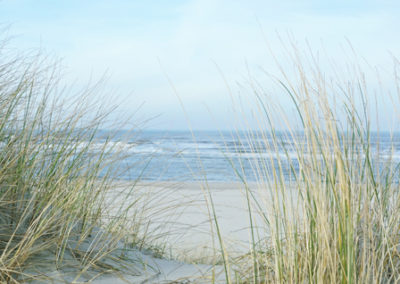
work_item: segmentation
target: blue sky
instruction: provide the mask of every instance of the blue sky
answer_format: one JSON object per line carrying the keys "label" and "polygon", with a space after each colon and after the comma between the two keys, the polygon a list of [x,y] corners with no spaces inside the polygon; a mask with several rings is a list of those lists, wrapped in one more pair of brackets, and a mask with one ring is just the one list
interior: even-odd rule
{"label": "blue sky", "polygon": [[170,79],[182,100],[193,127],[197,129],[228,128],[232,115],[229,93],[219,67],[234,93],[242,91],[237,85],[247,81],[247,67],[255,78],[263,80],[260,67],[274,73],[272,60],[267,51],[265,41],[275,50],[281,49],[277,34],[284,35],[291,33],[300,43],[307,39],[313,48],[319,48],[321,41],[333,57],[345,60],[341,51],[348,37],[360,55],[366,57],[371,64],[386,68],[390,62],[389,50],[395,55],[400,56],[400,39],[398,31],[400,24],[400,4],[396,1],[247,1],[224,0],[168,1],[82,1],[2,0],[0,4],[0,14],[1,24],[10,25],[9,34],[16,36],[12,44],[22,49],[42,48],[46,52],[62,59],[66,72],[64,83],[69,84],[83,85],[91,78],[100,78],[106,71],[109,77],[107,87],[125,99],[121,109],[126,112],[134,111],[143,103],[140,113],[141,118],[160,115],[148,124],[149,128],[185,129],[188,125],[179,102],[166,77]]}

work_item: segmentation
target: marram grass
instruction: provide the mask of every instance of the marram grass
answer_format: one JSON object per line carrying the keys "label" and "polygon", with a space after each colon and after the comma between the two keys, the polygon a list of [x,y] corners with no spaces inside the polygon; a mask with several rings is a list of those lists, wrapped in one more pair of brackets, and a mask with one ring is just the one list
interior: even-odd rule
{"label": "marram grass", "polygon": [[[233,277],[227,277],[228,283],[396,283],[400,281],[400,197],[399,172],[400,166],[393,156],[396,140],[392,140],[392,150],[386,158],[380,153],[378,120],[390,121],[387,116],[394,114],[399,115],[397,108],[400,97],[398,76],[393,76],[392,85],[385,89],[373,89],[375,85],[365,79],[380,81],[376,77],[363,73],[359,63],[353,59],[354,67],[344,70],[342,76],[331,76],[324,72],[312,52],[302,53],[295,47],[289,57],[293,62],[294,70],[285,69],[278,64],[282,73],[272,77],[279,89],[279,95],[285,94],[292,104],[280,108],[273,96],[250,79],[251,92],[255,94],[257,109],[253,112],[258,128],[253,131],[248,131],[245,139],[242,134],[237,135],[238,139],[244,139],[257,157],[252,160],[253,173],[258,177],[257,188],[251,188],[242,169],[232,166],[243,184],[248,205],[250,246],[249,253],[240,257],[235,256],[225,257],[226,267],[231,267]],[[260,148],[276,153],[268,158],[257,155]],[[239,116],[242,124],[248,126],[245,115]],[[384,100],[392,100],[384,109],[380,106]],[[284,168],[289,170],[288,176],[284,175]],[[284,132],[277,132],[283,126]],[[399,68],[396,62],[394,70]]]}
{"label": "marram grass", "polygon": [[[52,269],[74,266],[76,278],[90,269],[97,269],[99,273],[112,271],[112,267],[105,266],[102,261],[121,239],[127,236],[138,236],[140,224],[140,211],[136,216],[138,220],[132,220],[134,214],[130,215],[129,229],[126,211],[113,210],[114,217],[108,215],[106,200],[114,179],[119,177],[114,165],[115,161],[124,158],[125,152],[118,151],[112,143],[106,141],[100,149],[96,143],[97,130],[107,118],[107,113],[97,112],[99,108],[89,108],[90,104],[85,104],[87,94],[83,93],[76,101],[62,101],[56,98],[60,94],[57,88],[57,82],[53,67],[39,56],[19,55],[12,56],[3,48],[0,52],[0,283],[14,283],[34,279],[46,270],[46,264]],[[121,204],[121,208],[129,208],[130,212],[135,205],[134,197],[130,199],[132,204]],[[134,243],[134,237],[129,240]]]}
{"label": "marram grass", "polygon": [[[210,203],[209,209],[221,247],[221,258],[225,269],[226,281],[231,283],[395,283],[400,281],[400,225],[399,166],[391,156],[382,164],[378,147],[372,151],[372,126],[379,116],[386,116],[381,112],[373,113],[371,85],[357,63],[345,73],[345,78],[327,76],[310,52],[306,61],[295,48],[291,56],[295,69],[294,76],[288,76],[288,69],[272,78],[292,103],[290,112],[278,107],[258,83],[250,82],[257,101],[255,115],[258,127],[257,131],[248,131],[245,142],[252,146],[256,155],[259,148],[266,148],[277,155],[253,160],[253,170],[258,179],[257,187],[252,189],[240,167],[234,169],[243,184],[249,217],[250,237],[249,253],[239,257],[231,255],[225,248],[211,194],[206,196]],[[127,220],[128,213],[136,204],[120,204],[127,211],[112,212],[114,217],[108,216],[107,201],[114,179],[119,176],[112,163],[126,155],[116,150],[109,141],[99,150],[94,139],[106,116],[102,114],[87,116],[87,109],[81,102],[67,106],[53,98],[56,93],[54,74],[49,69],[43,68],[38,58],[7,57],[0,53],[0,282],[16,283],[33,279],[40,259],[40,266],[46,266],[46,261],[60,269],[72,264],[78,280],[80,274],[96,268],[101,273],[114,269],[103,261],[121,239],[138,234],[141,224],[140,213],[137,220]],[[391,112],[399,115],[399,77],[395,74],[393,81]],[[277,134],[277,120],[280,127],[285,126],[285,132]],[[284,175],[284,168],[291,169],[289,177]],[[377,96],[389,95],[382,90]],[[285,137],[294,143],[285,144]]]}

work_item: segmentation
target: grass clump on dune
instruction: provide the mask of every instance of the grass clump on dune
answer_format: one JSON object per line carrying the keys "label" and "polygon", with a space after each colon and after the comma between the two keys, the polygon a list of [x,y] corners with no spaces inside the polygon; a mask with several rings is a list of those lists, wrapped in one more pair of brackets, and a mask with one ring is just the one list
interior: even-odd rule
{"label": "grass clump on dune", "polygon": [[[250,145],[256,158],[251,159],[253,171],[258,180],[256,188],[250,188],[244,169],[235,168],[244,186],[248,205],[251,244],[249,254],[238,258],[233,256],[226,260],[226,267],[236,272],[236,278],[232,277],[228,282],[276,283],[397,283],[400,279],[400,227],[399,162],[394,155],[398,149],[396,132],[379,132],[379,121],[390,122],[390,115],[398,115],[399,91],[399,76],[394,76],[387,90],[380,87],[369,68],[365,74],[356,60],[347,62],[347,67],[324,71],[319,57],[311,52],[302,53],[296,48],[287,53],[291,60],[290,68],[284,68],[278,63],[281,73],[277,76],[269,76],[279,88],[279,94],[285,94],[291,102],[291,106],[281,107],[267,89],[261,87],[261,83],[250,79],[250,87],[256,98],[258,107],[253,117],[259,128],[237,136],[246,145]],[[259,148],[273,154],[267,157],[261,156]],[[398,70],[398,64],[396,60],[394,70]],[[383,139],[388,146],[383,149]],[[384,101],[391,102],[382,107]],[[390,125],[384,125],[386,129],[391,129]]]}
{"label": "grass clump on dune", "polygon": [[[122,159],[127,152],[120,151],[107,138],[99,145],[96,140],[98,129],[107,118],[107,113],[85,103],[88,94],[83,93],[74,101],[62,101],[58,99],[57,80],[54,69],[42,56],[21,55],[3,46],[0,52],[0,281],[11,283],[32,279],[31,275],[42,275],[48,265],[56,269],[75,266],[76,275],[93,268],[108,272],[112,267],[102,265],[102,259],[114,248],[117,243],[131,227],[127,228],[124,212],[114,209],[113,217],[109,215],[105,201],[113,180],[118,177],[114,164],[118,159]],[[132,205],[122,207],[132,210]],[[136,221],[130,219],[131,225]]]}

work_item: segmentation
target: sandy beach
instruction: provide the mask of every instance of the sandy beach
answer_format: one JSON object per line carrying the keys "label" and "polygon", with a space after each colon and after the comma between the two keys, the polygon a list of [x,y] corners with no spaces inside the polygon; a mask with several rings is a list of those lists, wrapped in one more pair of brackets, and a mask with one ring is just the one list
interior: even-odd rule
{"label": "sandy beach", "polygon": [[[247,252],[250,248],[249,215],[244,184],[232,182],[211,182],[207,184],[199,182],[141,182],[134,185],[135,193],[128,197],[124,188],[129,187],[129,182],[120,182],[115,184],[115,190],[108,199],[111,205],[116,207],[130,199],[141,196],[139,202],[144,210],[143,217],[151,223],[148,230],[152,234],[160,237],[160,242],[167,245],[170,252],[173,256],[186,261],[186,257],[192,260],[197,258],[201,259],[211,255],[216,250],[221,249],[216,235],[210,202],[211,196],[214,205],[220,231],[223,237],[226,248],[231,254]],[[270,206],[270,199],[267,192],[255,183],[249,183],[249,187],[260,203],[266,206]],[[261,217],[253,207],[252,216],[255,227],[259,224],[264,225]],[[266,226],[260,226],[263,231]]]}
{"label": "sandy beach", "polygon": [[[209,200],[209,190],[216,208],[216,212],[221,231],[228,244],[231,240],[232,245],[247,248],[248,233],[246,229],[248,225],[248,215],[241,188],[243,186],[238,183],[215,182],[208,184],[208,189],[204,183],[196,182],[141,182],[135,185],[135,192],[129,196],[124,188],[129,187],[129,183],[122,182],[115,186],[115,192],[111,194],[109,200],[115,210],[120,209],[118,206],[124,202],[129,205],[129,199],[136,199],[140,195],[139,208],[144,208],[143,217],[150,222],[149,232],[153,235],[160,236],[160,242],[166,242],[172,254],[184,256],[190,251],[192,257],[201,257],[214,251],[212,238],[215,228],[211,221]],[[214,244],[218,250],[219,243]]]}
{"label": "sandy beach", "polygon": [[[144,209],[142,218],[151,222],[147,229],[150,237],[159,240],[160,245],[167,244],[169,254],[178,260],[157,257],[151,250],[140,250],[136,247],[128,248],[121,241],[104,264],[114,268],[111,274],[97,272],[91,269],[77,276],[77,270],[66,267],[44,267],[42,271],[36,264],[34,270],[25,272],[36,276],[37,280],[31,283],[42,283],[40,279],[45,279],[53,283],[77,282],[105,283],[198,283],[226,283],[223,266],[213,264],[213,256],[220,248],[215,232],[215,227],[210,220],[206,199],[209,190],[216,208],[216,213],[225,244],[229,252],[244,252],[249,248],[248,241],[248,217],[241,184],[237,183],[216,182],[208,184],[208,190],[205,184],[197,182],[176,183],[172,182],[141,182],[134,185],[130,182],[121,181],[114,184],[114,189],[109,194],[107,209],[110,215],[140,197],[136,207]],[[84,251],[91,246],[94,239],[88,238],[79,248]],[[67,263],[72,267],[76,261],[73,256],[67,253],[64,257]],[[131,187],[135,190],[128,195],[127,189]],[[53,257],[49,254],[38,257]]]}
{"label": "sandy beach", "polygon": [[[225,269],[221,262],[221,245],[217,236],[215,222],[212,217],[211,198],[213,203],[225,251],[232,257],[246,254],[251,248],[249,225],[249,213],[244,185],[240,183],[218,182],[205,183],[195,182],[137,182],[120,181],[112,183],[104,205],[104,222],[108,222],[115,216],[120,216],[121,211],[126,210],[125,215],[135,226],[140,212],[140,221],[146,225],[140,228],[139,232],[147,243],[143,247],[136,243],[130,243],[129,239],[119,240],[106,258],[100,262],[101,267],[108,267],[109,272],[91,267],[79,271],[79,261],[68,250],[63,257],[65,265],[59,266],[56,262],[42,266],[36,264],[45,258],[50,259],[54,257],[54,252],[45,251],[31,260],[31,268],[24,271],[30,282],[37,283],[47,282],[56,283],[88,282],[99,283],[226,283]],[[84,254],[89,251],[92,255],[101,254],[105,247],[113,242],[112,234],[104,232],[101,228],[95,227],[91,235],[80,244],[71,239],[67,246]],[[266,190],[255,183],[247,185],[260,203],[269,206]],[[253,228],[257,228],[264,236],[266,225],[262,226],[262,218],[252,209]],[[125,231],[129,236],[130,229],[128,221]],[[106,238],[102,241],[97,237],[105,234]]]}

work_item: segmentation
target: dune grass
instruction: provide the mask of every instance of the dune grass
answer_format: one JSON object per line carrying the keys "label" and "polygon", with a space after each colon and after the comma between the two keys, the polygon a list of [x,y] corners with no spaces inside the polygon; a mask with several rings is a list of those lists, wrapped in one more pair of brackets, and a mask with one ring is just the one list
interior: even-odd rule
{"label": "dune grass", "polygon": [[[211,191],[204,191],[210,217],[215,222],[212,229],[220,246],[220,255],[215,254],[212,262],[224,265],[227,283],[395,283],[400,281],[400,216],[399,173],[400,165],[393,155],[398,141],[395,132],[391,134],[392,152],[381,154],[379,144],[380,134],[375,122],[389,113],[398,114],[397,106],[400,98],[399,78],[395,73],[391,98],[391,110],[386,113],[371,110],[380,108],[370,100],[375,92],[358,62],[336,77],[325,74],[313,53],[306,53],[306,59],[295,47],[289,55],[295,70],[293,74],[278,64],[282,74],[270,76],[279,88],[278,96],[286,95],[292,103],[291,107],[280,107],[259,82],[250,80],[250,88],[256,100],[256,108],[253,113],[259,129],[235,134],[239,144],[250,145],[255,158],[250,160],[258,184],[254,189],[243,168],[232,161],[232,167],[242,183],[248,211],[250,244],[248,253],[239,257],[230,254],[225,245]],[[85,103],[86,93],[71,103],[57,99],[57,77],[52,67],[36,56],[7,56],[0,49],[0,282],[16,283],[36,279],[46,279],[45,269],[72,269],[76,278],[92,269],[99,274],[116,270],[105,260],[122,240],[128,240],[131,245],[143,246],[149,226],[148,220],[143,220],[141,202],[135,199],[135,182],[123,189],[130,198],[125,200],[120,193],[115,194],[115,183],[122,169],[115,167],[115,162],[130,155],[126,148],[121,149],[111,136],[98,143],[99,130],[107,119],[107,113]],[[275,155],[264,157],[258,149],[266,149]],[[239,119],[248,127],[244,112],[239,111]],[[389,92],[381,90],[375,97],[377,101]],[[114,197],[120,206],[110,208]],[[158,244],[162,251],[162,236],[158,236]],[[399,67],[395,59],[395,71]]]}
{"label": "dune grass", "polygon": [[57,68],[41,55],[21,54],[9,49],[4,45],[0,51],[0,282],[15,283],[26,280],[32,279],[46,271],[46,265],[55,269],[74,266],[76,270],[76,277],[90,269],[97,269],[101,274],[105,271],[112,271],[112,267],[103,265],[102,261],[115,247],[118,242],[129,234],[129,239],[131,243],[139,242],[140,210],[129,216],[129,226],[126,212],[135,210],[134,186],[127,186],[126,193],[131,195],[130,204],[122,204],[120,209],[107,210],[107,195],[113,187],[112,182],[119,177],[121,168],[116,169],[115,162],[126,157],[129,152],[120,150],[117,143],[113,143],[111,137],[105,138],[101,144],[97,143],[98,131],[107,120],[109,112],[103,110],[96,104],[88,104],[89,89],[79,94],[76,98],[65,101],[57,98],[62,94],[58,87]]}
{"label": "dune grass", "polygon": [[[380,147],[381,134],[378,121],[390,121],[387,116],[398,113],[397,107],[400,97],[398,76],[392,77],[392,85],[385,89],[376,88],[380,79],[362,72],[361,64],[355,60],[348,62],[348,66],[336,74],[323,69],[315,54],[310,51],[303,53],[295,47],[287,53],[293,69],[284,68],[276,61],[282,74],[267,75],[279,87],[277,93],[288,97],[292,103],[283,107],[276,103],[276,99],[258,82],[250,78],[250,89],[258,103],[252,119],[257,122],[258,129],[241,133],[234,134],[239,147],[243,144],[250,145],[255,158],[251,160],[253,171],[257,178],[257,186],[251,189],[243,167],[232,165],[245,190],[244,196],[248,205],[250,246],[248,254],[239,257],[233,256],[227,257],[224,249],[223,236],[219,236],[226,269],[231,268],[226,280],[230,283],[397,283],[400,279],[400,227],[399,162],[394,157],[394,151],[398,150],[396,133],[392,131],[389,135],[391,151],[382,154]],[[244,111],[239,113],[240,122],[246,127],[248,122]],[[268,157],[263,156],[258,149],[264,149],[273,154]],[[385,100],[392,100],[383,110],[379,105]],[[218,231],[217,215],[213,217]],[[394,71],[398,69],[398,61],[395,61]]]}

